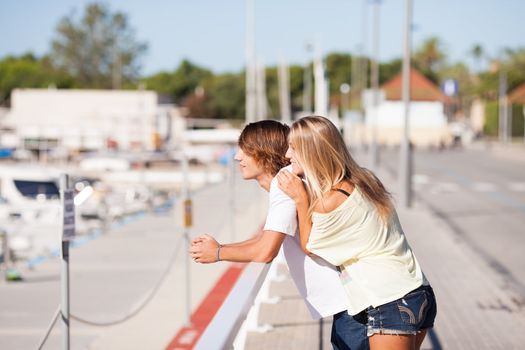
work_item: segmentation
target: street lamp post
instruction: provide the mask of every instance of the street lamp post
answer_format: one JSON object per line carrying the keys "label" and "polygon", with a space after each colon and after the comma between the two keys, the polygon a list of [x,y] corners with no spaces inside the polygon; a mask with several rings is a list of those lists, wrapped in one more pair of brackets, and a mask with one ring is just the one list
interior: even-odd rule
{"label": "street lamp post", "polygon": [[349,109],[349,94],[351,90],[351,86],[346,83],[344,83],[340,85],[341,99],[341,112],[344,116],[344,112]]}
{"label": "street lamp post", "polygon": [[524,103],[523,108],[522,112],[523,110],[524,124],[524,140],[523,140],[525,144],[525,104]]}
{"label": "street lamp post", "polygon": [[367,74],[368,68],[368,64],[366,56],[367,55],[368,29],[368,0],[363,0],[362,26],[362,44],[360,50],[361,55],[360,62],[360,86],[362,91],[366,90],[368,83]]}
{"label": "street lamp post", "polygon": [[373,28],[373,57],[371,75],[371,79],[373,94],[373,102],[371,126],[372,127],[371,154],[371,168],[373,171],[377,171],[379,161],[378,156],[377,133],[377,118],[379,102],[379,20],[380,0],[374,0],[373,6],[374,4],[373,19],[374,23]]}
{"label": "street lamp post", "polygon": [[[305,114],[309,114],[312,112],[311,97],[312,90],[311,83],[311,65],[310,61],[306,61],[304,68],[304,74],[303,79],[304,77],[303,85],[304,83],[303,92],[303,111]],[[308,53],[309,59],[311,53],[313,49],[313,45],[310,43],[305,44],[305,48]]]}
{"label": "street lamp post", "polygon": [[507,133],[508,129],[507,116],[506,104],[507,102],[506,98],[507,88],[507,72],[502,68],[500,68],[499,81],[499,111],[498,115],[499,123],[499,140],[502,144],[507,142]]}
{"label": "street lamp post", "polygon": [[410,127],[409,123],[410,121],[410,62],[411,40],[412,6],[412,0],[405,0],[406,13],[404,35],[404,51],[402,77],[403,78],[402,93],[404,105],[404,126],[403,137],[401,145],[399,176],[399,180],[401,199],[401,203],[405,208],[409,208],[411,206],[412,194],[411,182],[412,172],[412,152],[409,139]]}
{"label": "street lamp post", "polygon": [[246,103],[245,120],[246,124],[256,121],[256,78],[255,55],[255,0],[246,0],[246,78],[246,98],[245,105]]}

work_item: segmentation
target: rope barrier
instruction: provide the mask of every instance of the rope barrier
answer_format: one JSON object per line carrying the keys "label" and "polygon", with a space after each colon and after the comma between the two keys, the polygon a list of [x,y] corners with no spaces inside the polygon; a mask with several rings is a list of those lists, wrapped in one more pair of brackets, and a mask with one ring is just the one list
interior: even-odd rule
{"label": "rope barrier", "polygon": [[49,335],[57,320],[60,314],[61,309],[60,304],[57,308],[56,312],[55,312],[50,324],[44,336],[36,349],[41,350],[47,340]]}
{"label": "rope barrier", "polygon": [[127,315],[119,319],[110,321],[103,322],[99,322],[93,321],[77,316],[70,312],[70,318],[81,323],[93,326],[102,327],[106,327],[115,325],[123,323],[137,315],[153,298],[156,294],[160,288],[165,279],[173,267],[173,263],[177,255],[181,245],[181,239],[180,237],[178,243],[172,255],[169,260],[168,264],[160,279],[151,290],[149,294],[139,306],[134,310]]}

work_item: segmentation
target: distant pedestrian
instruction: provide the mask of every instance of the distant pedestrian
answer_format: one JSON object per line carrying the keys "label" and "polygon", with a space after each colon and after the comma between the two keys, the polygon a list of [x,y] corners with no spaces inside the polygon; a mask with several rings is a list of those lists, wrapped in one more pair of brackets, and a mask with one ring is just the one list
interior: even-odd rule
{"label": "distant pedestrian", "polygon": [[405,236],[388,192],[378,178],[371,172],[359,166],[350,155],[337,128],[326,118],[313,116],[299,119],[292,125],[289,137],[289,148],[286,154],[291,161],[292,171],[281,170],[277,176],[279,187],[295,201],[297,208],[301,246],[306,254],[317,255],[339,268],[341,280],[347,293],[349,312],[354,318],[365,321],[371,350],[392,349],[415,350],[420,348],[428,329],[433,326],[437,308],[434,294]]}
{"label": "distant pedestrian", "polygon": [[274,259],[282,245],[284,255],[293,280],[314,319],[333,316],[331,340],[334,350],[369,350],[365,324],[347,313],[347,299],[336,268],[319,257],[308,257],[301,249],[297,232],[297,213],[294,201],[279,189],[275,176],[279,170],[290,163],[284,156],[289,145],[287,139],[289,127],[276,121],[265,120],[246,125],[239,138],[239,149],[234,158],[239,161],[240,172],[243,178],[256,180],[263,189],[269,193],[269,208],[263,231],[254,238],[240,242],[222,245],[209,235],[203,235],[193,240],[190,252],[195,261],[201,263],[214,263],[220,261],[249,262],[269,262]]}

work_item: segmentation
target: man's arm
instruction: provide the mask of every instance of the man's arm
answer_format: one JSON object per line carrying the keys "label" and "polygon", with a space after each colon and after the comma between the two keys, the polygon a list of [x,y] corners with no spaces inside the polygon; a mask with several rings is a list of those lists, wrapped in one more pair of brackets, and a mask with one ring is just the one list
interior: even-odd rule
{"label": "man's arm", "polygon": [[[263,232],[259,231],[258,233],[251,238],[246,240],[234,243],[222,244],[221,243],[221,247],[230,246],[240,247],[243,246],[251,244],[259,240],[259,239]],[[191,244],[194,245],[211,238],[211,239],[215,239],[212,236],[208,235],[202,235],[192,240]]]}
{"label": "man's arm", "polygon": [[276,256],[285,237],[284,233],[272,231],[266,230],[260,234],[253,238],[242,242],[221,246],[218,257],[219,243],[210,236],[203,236],[193,244],[190,250],[190,254],[195,261],[202,263],[214,263],[220,260],[236,262],[262,262],[267,263],[272,261]]}

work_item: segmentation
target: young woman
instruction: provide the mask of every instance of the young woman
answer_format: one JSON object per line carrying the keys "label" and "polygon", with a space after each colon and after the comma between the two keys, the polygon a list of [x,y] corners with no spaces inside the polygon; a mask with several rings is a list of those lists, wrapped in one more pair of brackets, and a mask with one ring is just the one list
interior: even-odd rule
{"label": "young woman", "polygon": [[334,350],[365,350],[369,349],[365,326],[362,321],[354,318],[346,312],[347,305],[345,291],[340,282],[338,274],[334,267],[318,257],[308,257],[302,250],[296,233],[297,227],[296,209],[294,201],[279,189],[275,176],[279,170],[290,163],[285,157],[289,127],[277,121],[265,120],[246,125],[239,138],[239,149],[235,157],[239,164],[240,173],[245,180],[255,180],[269,195],[269,207],[264,227],[261,233],[252,239],[236,243],[222,244],[209,235],[203,235],[193,240],[190,253],[196,263],[215,263],[221,261],[244,262],[271,262],[282,247],[291,277],[314,319],[333,316],[331,340]]}
{"label": "young woman", "polygon": [[[298,214],[300,242],[305,253],[319,256],[339,268],[341,281],[345,288],[348,298],[348,312],[357,318],[366,320],[367,332],[371,349],[394,349],[419,350],[428,328],[432,328],[436,313],[436,303],[433,291],[424,275],[416,258],[406,240],[388,192],[372,172],[360,167],[351,157],[337,128],[326,118],[314,116],[302,118],[293,124],[289,136],[289,147],[286,155],[292,163],[292,172],[282,170],[277,176],[279,187],[295,201]],[[307,183],[305,187],[301,178]]]}

